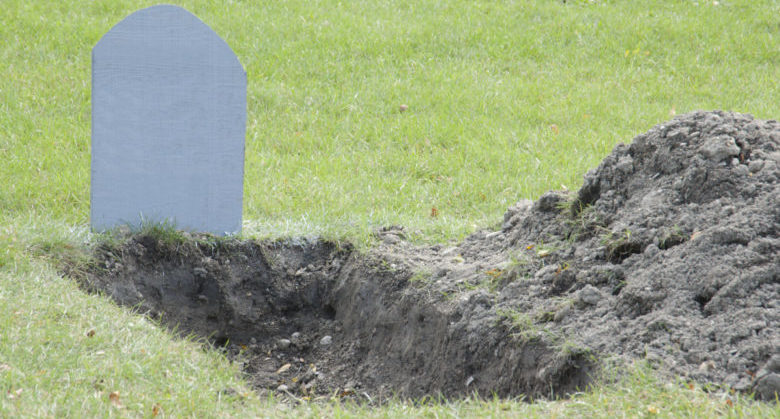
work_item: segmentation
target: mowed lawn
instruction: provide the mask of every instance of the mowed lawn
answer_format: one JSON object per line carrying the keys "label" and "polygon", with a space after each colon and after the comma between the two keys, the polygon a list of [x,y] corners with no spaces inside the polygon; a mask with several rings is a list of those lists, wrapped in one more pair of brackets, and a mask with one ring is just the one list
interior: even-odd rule
{"label": "mowed lawn", "polygon": [[[505,208],[521,198],[535,198],[548,189],[577,189],[583,176],[616,145],[677,114],[699,109],[734,110],[765,119],[780,118],[780,3],[776,1],[418,1],[173,1],[199,16],[232,46],[248,74],[248,112],[244,194],[244,236],[326,235],[370,245],[370,231],[385,225],[404,225],[415,240],[429,242],[453,241],[475,230],[498,225]],[[97,296],[87,295],[57,273],[57,260],[79,257],[82,246],[97,239],[89,234],[90,94],[91,47],[115,24],[134,11],[156,3],[147,1],[1,0],[0,11],[0,416],[232,416],[281,414],[291,416],[521,416],[780,415],[777,405],[756,404],[736,395],[709,396],[699,388],[661,379],[642,367],[621,383],[603,386],[567,401],[529,404],[501,400],[414,404],[398,401],[378,409],[321,402],[294,407],[255,395],[219,352],[203,349],[199,342],[174,338],[156,325]]]}

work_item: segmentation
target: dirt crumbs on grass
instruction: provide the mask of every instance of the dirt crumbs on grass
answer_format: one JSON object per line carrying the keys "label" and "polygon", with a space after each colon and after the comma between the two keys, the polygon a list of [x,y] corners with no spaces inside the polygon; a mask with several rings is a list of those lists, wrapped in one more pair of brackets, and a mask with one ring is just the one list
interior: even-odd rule
{"label": "dirt crumbs on grass", "polygon": [[84,282],[89,289],[104,291],[121,304],[136,305],[186,332],[194,332],[226,345],[258,387],[299,397],[333,394],[371,400],[394,394],[410,398],[439,393],[449,397],[474,393],[542,397],[563,395],[586,386],[607,358],[617,363],[646,358],[661,371],[756,394],[772,400],[780,389],[780,360],[777,327],[780,316],[780,189],[780,123],[732,113],[700,112],[681,116],[636,137],[630,145],[620,145],[585,177],[584,186],[575,194],[548,192],[535,202],[521,201],[506,213],[501,231],[475,233],[457,246],[416,247],[406,242],[402,227],[377,231],[378,245],[366,254],[321,239],[260,242],[153,234],[135,235],[120,244],[100,246],[95,253],[96,265]]}

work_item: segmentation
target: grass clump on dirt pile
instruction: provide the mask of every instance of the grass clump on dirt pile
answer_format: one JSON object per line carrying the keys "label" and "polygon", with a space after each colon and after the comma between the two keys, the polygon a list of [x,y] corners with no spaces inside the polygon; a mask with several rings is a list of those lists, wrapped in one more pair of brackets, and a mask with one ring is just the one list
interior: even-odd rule
{"label": "grass clump on dirt pile", "polygon": [[[613,145],[676,113],[699,108],[726,108],[770,119],[780,114],[775,83],[780,74],[773,19],[780,11],[776,2],[703,2],[680,5],[669,2],[538,2],[529,4],[444,2],[426,6],[407,3],[280,2],[259,6],[249,3],[219,7],[207,2],[178,2],[214,28],[234,49],[248,71],[249,87],[245,212],[248,233],[267,236],[319,233],[362,239],[376,226],[401,223],[429,241],[457,237],[495,220],[513,201],[562,185],[572,190]],[[256,397],[238,377],[238,371],[214,351],[203,351],[200,344],[172,338],[147,320],[120,310],[100,297],[86,295],[55,273],[48,260],[79,259],[89,212],[89,52],[101,35],[126,15],[153,2],[11,2],[0,9],[0,68],[10,82],[0,88],[0,149],[5,161],[0,167],[0,401],[0,416],[151,416],[156,412],[177,416],[285,415],[290,416],[455,416],[516,415],[563,416],[665,415],[770,417],[779,413],[773,405],[755,404],[737,396],[716,396],[659,381],[641,368],[627,380],[558,402],[458,401],[413,404],[399,401],[380,408],[324,403],[292,407]]]}

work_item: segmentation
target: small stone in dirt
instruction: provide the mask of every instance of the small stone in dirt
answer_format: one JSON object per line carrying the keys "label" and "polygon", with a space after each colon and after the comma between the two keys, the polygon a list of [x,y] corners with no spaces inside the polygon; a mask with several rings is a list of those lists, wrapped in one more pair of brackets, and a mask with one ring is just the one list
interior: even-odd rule
{"label": "small stone in dirt", "polygon": [[301,337],[301,336],[300,332],[294,332],[291,336],[291,337],[290,341],[295,344],[296,344],[300,343]]}
{"label": "small stone in dirt", "polygon": [[765,163],[761,160],[754,160],[749,163],[748,167],[750,172],[752,173],[756,173],[760,171],[763,167]]}
{"label": "small stone in dirt", "polygon": [[502,231],[496,231],[486,234],[485,238],[489,240],[499,236],[502,235]]}
{"label": "small stone in dirt", "polygon": [[586,305],[596,305],[602,298],[602,294],[598,289],[591,285],[587,285],[578,293],[578,298],[580,302]]}
{"label": "small stone in dirt", "polygon": [[320,345],[325,346],[330,345],[332,342],[332,337],[329,335],[325,335],[320,341]]}
{"label": "small stone in dirt", "polygon": [[740,164],[735,167],[734,172],[738,175],[742,176],[746,176],[750,174],[748,167]]}
{"label": "small stone in dirt", "polygon": [[749,377],[741,377],[737,374],[733,373],[727,376],[724,380],[724,383],[733,389],[737,391],[743,392],[749,390],[751,386],[751,381]]}
{"label": "small stone in dirt", "polygon": [[780,355],[774,355],[758,372],[755,379],[754,388],[757,397],[764,400],[775,400],[780,394]]}
{"label": "small stone in dirt", "polygon": [[656,245],[653,243],[651,243],[644,249],[643,254],[644,257],[651,258],[655,255],[659,253],[660,253],[660,248]]}
{"label": "small stone in dirt", "polygon": [[770,373],[756,380],[755,389],[756,394],[760,399],[767,400],[775,400],[780,394],[780,374]]}
{"label": "small stone in dirt", "polygon": [[282,384],[278,386],[276,390],[281,392],[285,392],[289,390],[289,387],[287,385],[283,384]]}
{"label": "small stone in dirt", "polygon": [[703,362],[699,366],[698,370],[701,372],[708,372],[714,370],[716,366],[714,362],[710,360]]}
{"label": "small stone in dirt", "polygon": [[450,255],[451,254],[455,252],[459,248],[455,247],[450,247],[446,249],[442,251],[441,250],[441,255],[444,256]]}
{"label": "small stone in dirt", "polygon": [[288,339],[279,339],[277,342],[277,348],[284,350],[290,347],[291,343],[292,342]]}
{"label": "small stone in dirt", "polygon": [[561,322],[571,311],[571,306],[570,304],[566,304],[556,312],[555,313],[553,319],[556,322]]}

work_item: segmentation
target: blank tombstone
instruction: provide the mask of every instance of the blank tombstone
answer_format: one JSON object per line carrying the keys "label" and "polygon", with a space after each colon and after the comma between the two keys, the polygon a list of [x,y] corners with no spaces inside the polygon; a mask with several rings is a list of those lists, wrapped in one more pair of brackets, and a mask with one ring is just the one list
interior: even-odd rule
{"label": "blank tombstone", "polygon": [[125,224],[135,227],[144,222],[171,222],[178,228],[221,234],[240,232],[242,219],[243,176],[246,121],[246,74],[238,59],[227,44],[204,23],[191,13],[177,6],[161,5],[139,10],[124,19],[103,36],[92,51],[92,154],[91,177],[91,226],[98,231]]}

